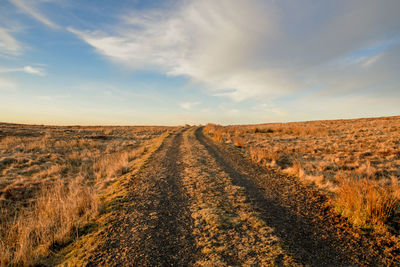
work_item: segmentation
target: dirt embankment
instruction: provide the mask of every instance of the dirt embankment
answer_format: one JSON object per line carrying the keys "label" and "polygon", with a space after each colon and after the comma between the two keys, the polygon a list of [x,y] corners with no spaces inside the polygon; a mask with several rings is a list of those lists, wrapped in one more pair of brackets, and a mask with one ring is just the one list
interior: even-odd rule
{"label": "dirt embankment", "polygon": [[158,150],[154,152],[142,169],[131,177],[123,185],[128,194],[118,199],[118,209],[116,209],[106,231],[98,235],[95,248],[89,251],[83,262],[89,265],[138,265],[157,266],[164,265],[185,266],[189,265],[212,266],[269,266],[273,265],[284,266],[304,265],[315,266],[383,265],[398,264],[398,258],[393,244],[385,243],[378,246],[376,241],[359,235],[331,211],[325,197],[309,187],[303,185],[295,179],[283,176],[253,164],[234,148],[216,144],[202,134],[201,128],[188,128],[170,135]]}

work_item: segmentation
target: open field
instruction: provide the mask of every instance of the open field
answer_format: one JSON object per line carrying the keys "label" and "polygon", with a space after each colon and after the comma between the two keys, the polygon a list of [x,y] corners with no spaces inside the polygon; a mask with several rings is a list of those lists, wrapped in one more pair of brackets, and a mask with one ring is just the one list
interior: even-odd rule
{"label": "open field", "polygon": [[[24,265],[111,266],[131,265],[138,266],[170,265],[177,266],[338,266],[373,265],[398,266],[400,262],[400,242],[396,228],[396,216],[399,200],[399,139],[400,117],[388,118],[221,127],[217,125],[202,127],[54,127],[2,124],[0,129],[1,161],[1,251],[0,265],[20,264]],[[357,224],[354,215],[364,211],[364,221]],[[365,212],[364,202],[375,216]],[[355,204],[350,209],[339,201]]]}
{"label": "open field", "polygon": [[222,127],[215,125],[208,125],[205,130],[209,134],[217,141],[232,144],[245,150],[250,156],[254,162],[296,177],[305,182],[314,184],[330,195],[336,196],[336,208],[344,215],[350,218],[356,226],[366,228],[377,227],[384,227],[381,223],[385,223],[395,231],[399,231],[400,216],[399,212],[400,190],[400,117],[366,119],[279,123]]}

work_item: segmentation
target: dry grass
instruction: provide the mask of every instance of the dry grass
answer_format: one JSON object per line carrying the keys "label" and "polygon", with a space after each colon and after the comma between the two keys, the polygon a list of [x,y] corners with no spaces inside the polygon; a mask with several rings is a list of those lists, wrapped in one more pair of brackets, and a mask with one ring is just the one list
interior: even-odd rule
{"label": "dry grass", "polygon": [[232,139],[233,144],[237,147],[242,148],[243,148],[245,143],[244,139],[240,136],[239,135],[235,135]]}
{"label": "dry grass", "polygon": [[226,135],[226,131],[225,128],[219,125],[213,124],[209,124],[204,128],[207,129],[207,132],[214,140],[218,142],[222,142],[225,140],[224,136]]}
{"label": "dry grass", "polygon": [[60,247],[74,239],[78,235],[79,231],[97,211],[99,205],[98,196],[101,190],[105,188],[120,176],[129,171],[135,159],[143,154],[154,140],[170,128],[164,127],[61,127],[4,124],[0,124],[0,265],[32,265],[40,263]]}
{"label": "dry grass", "polygon": [[[397,204],[400,199],[398,191],[393,189],[400,176],[400,117],[387,117],[383,118],[285,123],[276,123],[256,125],[231,126],[223,127],[218,125],[210,124],[204,128],[204,132],[218,141],[228,143],[234,143],[237,136],[241,137],[241,147],[248,153],[255,162],[299,178],[304,182],[314,184],[329,194],[333,195],[341,214],[349,218],[356,226],[364,227],[368,225],[376,229],[392,218],[394,213],[398,216]],[[389,209],[383,201],[383,197],[373,197],[384,193],[392,201]],[[376,212],[380,210],[387,215],[380,214],[375,216],[365,214]],[[369,210],[372,204],[360,204],[375,201],[376,208]],[[351,182],[345,182],[339,177],[352,177]],[[351,194],[357,204],[352,204],[349,200]],[[349,208],[344,208],[343,203],[349,203]],[[215,138],[215,132],[224,138]],[[362,186],[370,188],[361,191]]]}
{"label": "dry grass", "polygon": [[349,219],[356,227],[364,228],[368,229],[373,228],[378,231],[385,230],[385,225],[399,207],[400,202],[398,197],[399,189],[397,180],[390,184],[383,184],[376,181],[363,178],[362,179],[348,178],[340,178],[340,185],[336,193],[335,207],[338,212]]}
{"label": "dry grass", "polygon": [[48,256],[54,247],[68,243],[71,239],[71,235],[78,235],[79,228],[87,223],[89,218],[97,212],[98,204],[97,196],[93,188],[87,185],[82,177],[73,180],[68,184],[59,181],[50,187],[42,190],[39,196],[31,207],[28,209],[21,210],[14,220],[2,225],[7,231],[2,231],[0,253],[1,265],[33,265],[39,262],[41,258]]}

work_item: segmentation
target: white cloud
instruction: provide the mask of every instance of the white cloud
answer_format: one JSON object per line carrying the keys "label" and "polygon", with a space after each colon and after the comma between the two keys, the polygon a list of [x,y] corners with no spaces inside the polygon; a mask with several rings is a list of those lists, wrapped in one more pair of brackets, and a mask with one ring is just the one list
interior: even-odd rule
{"label": "white cloud", "polygon": [[[358,66],[348,66],[344,65],[332,67],[332,63],[389,38],[400,34],[400,21],[398,17],[400,2],[396,0],[381,2],[369,0],[315,2],[310,0],[295,4],[291,1],[231,0],[215,1],[211,0],[178,2],[183,3],[168,10],[151,10],[128,13],[123,16],[119,25],[111,26],[110,33],[102,30],[92,31],[67,28],[73,33],[93,47],[100,53],[115,62],[122,63],[134,69],[143,69],[161,71],[168,75],[183,75],[204,86],[214,94],[228,96],[236,100],[264,97],[274,98],[318,86],[328,91],[334,86],[336,92],[343,92],[378,86],[382,80],[377,75],[387,78],[386,82],[395,82],[397,75],[382,73],[388,69],[385,57],[371,58]],[[376,79],[369,77],[365,78],[365,69],[372,70]],[[353,74],[357,79],[350,77],[349,73]]]}
{"label": "white cloud", "polygon": [[10,33],[7,29],[0,27],[0,56],[1,54],[10,55],[14,55],[14,56],[18,55],[22,53],[22,46]]}
{"label": "white cloud", "polygon": [[181,108],[189,110],[196,106],[200,104],[200,102],[183,102],[185,103],[180,103],[180,106]]}
{"label": "white cloud", "polygon": [[27,73],[41,76],[45,75],[45,74],[44,70],[40,68],[36,68],[29,66],[25,66],[23,69],[23,71]]}
{"label": "white cloud", "polygon": [[27,14],[31,16],[35,19],[42,23],[51,28],[56,29],[60,28],[59,26],[52,21],[39,11],[38,6],[37,8],[38,1],[28,0],[10,0],[11,4],[12,3],[22,11]]}
{"label": "white cloud", "polygon": [[24,72],[30,74],[41,76],[43,76],[46,74],[43,68],[38,68],[30,66],[25,66],[21,68],[0,68],[0,73],[20,72]]}

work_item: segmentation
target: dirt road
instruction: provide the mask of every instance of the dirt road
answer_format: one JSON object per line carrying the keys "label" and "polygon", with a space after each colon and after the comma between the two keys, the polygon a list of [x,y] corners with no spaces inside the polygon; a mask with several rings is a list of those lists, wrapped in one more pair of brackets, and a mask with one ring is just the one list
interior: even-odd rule
{"label": "dirt road", "polygon": [[340,266],[396,264],[396,259],[388,252],[369,239],[359,235],[331,211],[325,197],[309,187],[304,186],[293,178],[287,177],[253,164],[235,148],[215,143],[203,135],[202,128],[191,127],[183,129],[167,137],[162,145],[148,160],[144,167],[125,183],[129,194],[120,201],[122,207],[106,231],[97,237],[101,241],[97,247],[89,252],[85,260],[88,266],[104,265],[155,266],[260,266]]}

